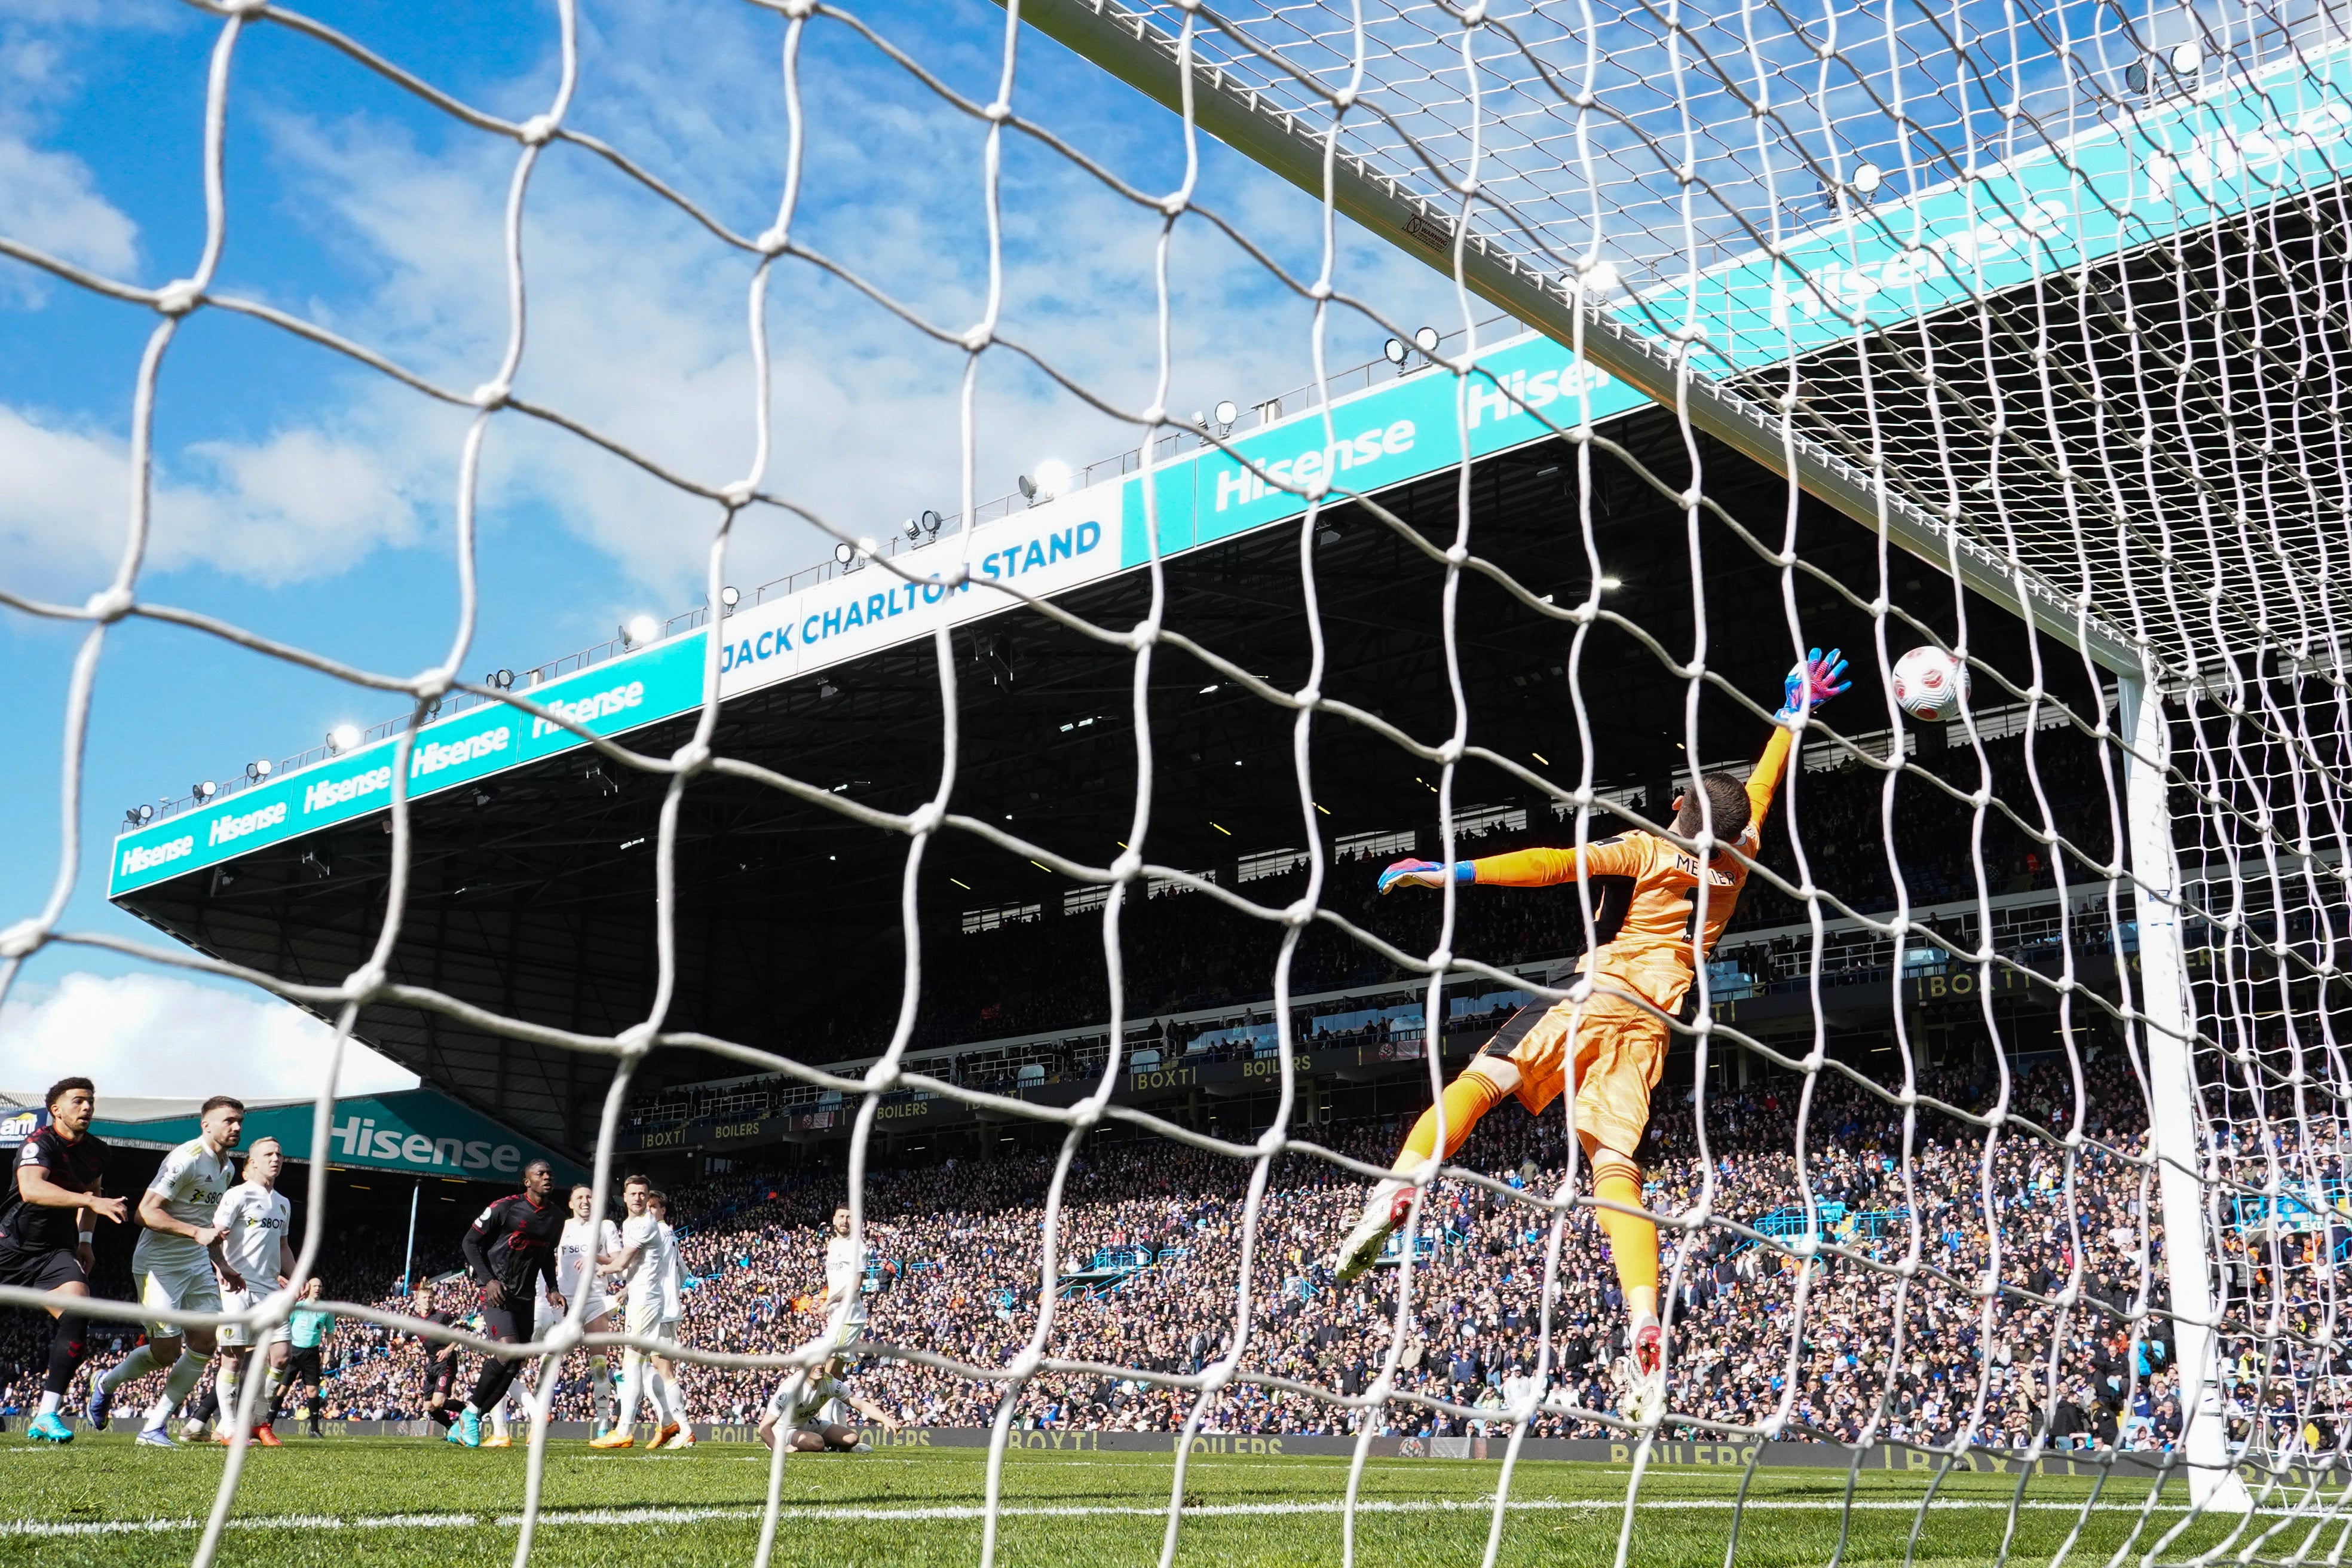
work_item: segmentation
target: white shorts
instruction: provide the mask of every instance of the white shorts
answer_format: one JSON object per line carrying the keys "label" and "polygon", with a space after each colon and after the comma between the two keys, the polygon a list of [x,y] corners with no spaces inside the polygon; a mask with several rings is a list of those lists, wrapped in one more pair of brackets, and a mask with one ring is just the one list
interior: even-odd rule
{"label": "white shorts", "polygon": [[845,1319],[829,1326],[826,1336],[834,1353],[854,1358],[856,1349],[866,1337],[868,1322],[862,1317]]}
{"label": "white shorts", "polygon": [[[168,1263],[136,1268],[135,1281],[141,1304],[151,1309],[213,1312],[223,1310],[218,1281],[208,1256],[191,1265]],[[177,1339],[184,1332],[180,1325],[152,1320],[147,1325],[150,1339]]]}
{"label": "white shorts", "polygon": [[626,1303],[624,1329],[629,1335],[646,1338],[664,1338],[666,1303],[659,1295],[645,1300],[631,1300]]}
{"label": "white shorts", "polygon": [[[224,1347],[238,1348],[290,1342],[290,1324],[282,1322],[260,1331],[258,1338],[254,1337],[255,1331],[242,1325],[224,1324],[216,1334],[217,1342]],[[234,1312],[250,1310],[266,1299],[269,1292],[248,1289],[223,1292],[222,1310]]]}
{"label": "white shorts", "polygon": [[[543,1339],[566,1314],[559,1311],[542,1298],[538,1302],[532,1337]],[[582,1320],[584,1327],[609,1312],[614,1304],[607,1299],[596,1298],[590,1300]]]}

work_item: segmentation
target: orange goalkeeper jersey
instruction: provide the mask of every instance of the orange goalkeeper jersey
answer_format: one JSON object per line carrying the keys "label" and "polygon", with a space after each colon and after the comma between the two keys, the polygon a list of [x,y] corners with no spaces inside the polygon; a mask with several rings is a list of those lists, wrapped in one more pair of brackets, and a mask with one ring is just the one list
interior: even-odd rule
{"label": "orange goalkeeper jersey", "polygon": [[[1695,856],[1665,838],[1637,829],[1573,849],[1535,848],[1477,859],[1474,863],[1478,884],[1537,888],[1586,879],[1593,894],[1596,946],[1578,966],[1614,976],[1669,1015],[1678,1013],[1692,981],[1693,937],[1700,935],[1699,952],[1711,952],[1736,909],[1749,867],[1737,859],[1722,856],[1702,870],[1707,886],[1705,932],[1696,932],[1701,868]],[[1746,784],[1751,818],[1738,847],[1753,859],[1790,750],[1792,731],[1778,727]]]}

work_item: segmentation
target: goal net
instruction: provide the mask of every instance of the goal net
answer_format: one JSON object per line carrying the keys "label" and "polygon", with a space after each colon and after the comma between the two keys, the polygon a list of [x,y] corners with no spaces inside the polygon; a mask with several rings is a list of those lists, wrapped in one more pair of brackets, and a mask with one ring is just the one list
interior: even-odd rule
{"label": "goal net", "polygon": [[[884,7],[762,5],[776,110],[727,147],[766,169],[766,211],[717,202],[650,127],[637,142],[597,125],[585,17],[559,4],[552,94],[526,110],[470,101],[367,39],[273,4],[206,2],[202,244],[160,285],[106,276],[0,232],[9,265],[153,317],[125,393],[136,487],[113,579],[83,604],[0,592],[17,615],[83,628],[63,708],[61,852],[54,888],[0,942],[0,990],[45,948],[101,947],[251,984],[331,1018],[339,1041],[394,1007],[571,1055],[601,1077],[602,1118],[577,1146],[607,1216],[644,1132],[748,1097],[810,1136],[846,1133],[782,1194],[706,1160],[687,1261],[770,1301],[827,1289],[820,1243],[837,1199],[851,1239],[895,1260],[837,1362],[839,1313],[714,1315],[682,1344],[653,1329],[591,1331],[587,1301],[527,1343],[419,1321],[400,1298],[334,1310],[422,1341],[531,1364],[540,1417],[587,1415],[561,1359],[583,1348],[678,1362],[688,1405],[750,1418],[772,1390],[788,1436],[839,1373],[895,1421],[976,1432],[985,1489],[968,1521],[983,1561],[1036,1510],[1006,1502],[1007,1456],[1036,1431],[1160,1433],[1173,1460],[1161,1560],[1206,1519],[1194,1454],[1234,1436],[1333,1440],[1346,1468],[1313,1506],[1350,1556],[1402,1456],[1502,1460],[1465,1513],[1523,1556],[1534,1510],[1567,1505],[1529,1486],[1530,1461],[1586,1457],[1618,1465],[1595,1515],[1635,1554],[1645,1510],[1718,1507],[1726,1561],[1775,1508],[1894,1544],[1933,1528],[1940,1506],[2003,1552],[2055,1560],[2327,1551],[2346,1477],[2341,1262],[2352,1243],[2336,1031],[2352,710],[2336,602],[2351,535],[2338,363],[2352,352],[2352,45],[2320,6],[1120,5],[1041,0],[1009,6],[984,68]],[[236,317],[459,416],[447,652],[420,669],[376,671],[149,594],[157,412],[173,343],[210,317]],[[382,819],[385,872],[358,961],[323,978],[79,932],[64,919],[95,862],[80,766],[109,650],[127,618],[293,662],[405,710],[377,733],[335,737],[289,775],[133,815],[103,879],[113,897],[201,876],[300,826],[276,803],[312,796],[336,821]],[[236,97],[262,71],[349,69],[438,118],[450,147],[506,150],[503,310],[494,350],[404,359],[357,325],[239,287],[228,264],[254,216],[227,179]],[[434,982],[414,943],[421,801],[499,768],[571,752],[662,801],[634,898],[649,904],[648,1006],[632,1027]],[[534,374],[534,195],[559,165],[696,228],[744,318],[743,462],[690,471]],[[696,510],[703,607],[580,666],[641,660],[630,684],[475,679],[485,456],[509,429],[611,464]],[[707,1029],[681,914],[710,878],[752,871],[679,850],[698,795],[758,791],[866,834],[887,858],[896,978],[859,997],[829,994],[821,968],[773,977],[807,999],[792,1028]],[[1392,863],[1642,840],[1742,871],[1693,896],[1666,1004],[1584,963],[1627,918],[1598,878],[1538,892],[1460,881],[1375,895]],[[1657,1047],[1634,1151],[1594,1142],[1593,1101],[1501,1103],[1449,1157],[1398,1162],[1420,1110],[1564,1003],[1571,1051],[1607,1048],[1601,1015]],[[960,492],[903,526],[836,473],[849,454],[909,449],[875,421],[811,443],[808,365],[828,362],[826,310],[869,318],[866,352],[951,357],[919,438]],[[943,287],[922,239],[835,243],[843,182],[918,174],[853,153],[887,114],[958,147],[970,248]],[[757,721],[812,725],[846,664],[903,645],[920,674],[920,790],[866,788],[866,757],[915,742],[826,731],[806,769],[745,758]],[[1099,839],[976,786],[996,748],[1058,745],[1126,803]],[[1655,1223],[1663,1398],[1629,1397],[1623,1220]],[[1708,775],[1745,776],[1777,724],[1794,733],[1754,843],[1680,820]],[[1090,672],[1066,715],[1020,742],[982,705],[1039,679],[1024,645]],[[911,1102],[1015,1136],[961,1171],[888,1142]],[[1082,468],[1038,467],[1016,489],[1001,453],[1051,417],[1125,449]],[[314,1161],[296,1285],[230,1316],[283,1323],[333,1246],[327,1163]],[[739,595],[730,562],[782,530],[814,559],[772,594]],[[1395,1234],[1360,1278],[1340,1244],[1383,1177],[1403,1184]],[[1784,709],[1783,671],[1842,647],[1852,691]],[[1265,751],[1220,752],[1177,700],[1220,692]],[[200,1563],[236,1528],[246,1436],[189,1547]],[[944,852],[1032,880],[964,897],[926,868]],[[550,1438],[532,1425],[517,1558],[535,1550]],[[1708,1500],[1660,1479],[1701,1450],[1740,1483]],[[1848,1484],[1824,1498],[1772,1495],[1775,1467],[1821,1464]],[[766,1475],[762,1563],[792,1500],[780,1443]],[[664,1064],[691,1055],[757,1089],[682,1089]],[[1151,1097],[1228,1066],[1255,1100]],[[93,1321],[214,1321],[94,1299]],[[1305,384],[1232,389],[1222,354]],[[1637,1203],[1600,1192],[1610,1157],[1637,1163]],[[1961,671],[1957,690],[1906,686],[1898,666]],[[1118,312],[1065,298],[1121,278]]]}

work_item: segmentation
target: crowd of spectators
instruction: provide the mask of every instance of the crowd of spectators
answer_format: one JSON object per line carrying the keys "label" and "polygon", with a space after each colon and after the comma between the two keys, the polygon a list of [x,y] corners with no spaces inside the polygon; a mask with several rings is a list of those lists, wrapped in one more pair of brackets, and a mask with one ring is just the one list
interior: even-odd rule
{"label": "crowd of spectators", "polygon": [[[2011,1125],[1994,1137],[1959,1120],[1921,1110],[1907,1142],[1898,1111],[1835,1075],[1782,1076],[1707,1097],[1702,1156],[1691,1102],[1668,1096],[1654,1118],[1647,1204],[1701,1223],[1664,1232],[1673,1309],[1673,1409],[1751,1428],[1785,1411],[1793,1435],[2021,1446],[2039,1432],[2059,1444],[2165,1445],[2180,1429],[2158,1227],[2150,1214],[2141,1093],[2113,1050],[2089,1066],[2078,1157]],[[1361,1180],[1308,1154],[1286,1153],[1270,1168],[1250,1226],[1249,1163],[1150,1140],[1089,1143],[1075,1157],[1060,1204],[1056,1277],[1087,1276],[1055,1298],[1041,1347],[1049,1357],[1147,1373],[1196,1373],[1221,1362],[1245,1331],[1240,1367],[1344,1395],[1361,1394],[1393,1360],[1393,1397],[1371,1417],[1392,1434],[1446,1433],[1490,1424],[1542,1373],[1550,1398],[1612,1410],[1624,1306],[1589,1209],[1565,1219],[1546,1357],[1542,1311],[1550,1222],[1544,1210],[1465,1183],[1433,1188],[1408,1281],[1396,1265],[1342,1287],[1323,1264],[1361,1203]],[[870,1338],[1001,1373],[1040,1333],[1041,1227],[1053,1157],[1028,1152],[868,1173],[862,1212],[872,1253]],[[826,1222],[845,1192],[839,1170],[740,1170],[687,1186],[674,1197],[689,1278],[685,1340],[735,1353],[794,1350],[817,1333]],[[1199,1394],[1112,1372],[1046,1372],[1018,1390],[1014,1419],[1025,1426],[1165,1431],[1182,1424]],[[2337,1365],[2281,1363],[2251,1340],[2230,1346],[2240,1435],[2330,1444]],[[332,1341],[328,1414],[391,1418],[419,1413],[424,1355],[414,1339],[346,1322]],[[1004,1384],[871,1356],[852,1384],[911,1424],[982,1426],[994,1419]],[[1551,1194],[1565,1177],[1560,1118],[1534,1121],[1508,1103],[1484,1122],[1460,1160],[1522,1194]],[[1358,1415],[1329,1398],[1258,1384],[1243,1376],[1209,1399],[1205,1426],[1227,1432],[1345,1433]],[[2242,1288],[2295,1325],[2317,1324],[2315,1247],[2347,1245],[2339,1231],[2249,1261]],[[752,1420],[776,1375],[688,1366],[682,1384],[698,1421]],[[2011,1111],[2064,1132],[2075,1094],[2060,1068],[2043,1064],[2012,1081]],[[1324,1146],[1384,1164],[1403,1124],[1385,1119],[1311,1128]],[[1992,1102],[1990,1079],[1958,1068],[1925,1070],[1920,1091],[1980,1111]],[[1820,1235],[1852,1253],[1802,1262],[1724,1222],[1790,1241],[1805,1231],[1809,1191]],[[583,1359],[560,1374],[558,1415],[591,1415]],[[1545,1436],[1604,1436],[1601,1424],[1561,1412],[1536,1424]],[[1975,1285],[1990,1268],[2010,1290],[1987,1305]],[[1474,1418],[1433,1411],[1411,1395],[1473,1407]],[[13,1342],[28,1389],[39,1364]],[[1912,1248],[1931,1272],[1895,1271]]]}

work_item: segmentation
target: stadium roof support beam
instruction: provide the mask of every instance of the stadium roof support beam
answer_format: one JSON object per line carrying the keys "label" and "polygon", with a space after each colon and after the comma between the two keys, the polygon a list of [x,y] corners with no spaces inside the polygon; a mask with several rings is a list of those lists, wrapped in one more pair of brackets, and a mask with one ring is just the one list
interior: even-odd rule
{"label": "stadium roof support beam", "polygon": [[[1683,366],[1654,342],[1597,310],[1580,310],[1563,285],[1543,278],[1475,233],[1457,234],[1455,219],[1339,151],[1271,108],[1255,92],[1232,87],[1214,66],[1195,62],[1192,88],[1193,120],[1201,130],[1321,200],[1328,173],[1336,210],[1450,278],[1458,254],[1463,281],[1470,289],[1666,407],[1686,409],[1691,425],[1802,488],[1937,570],[1955,574],[1969,587],[2118,675],[2138,677],[2149,662],[2131,638],[2028,568],[2008,562],[1754,401]],[[1173,111],[1183,112],[1184,90],[1174,38],[1109,0],[1020,0],[1020,18]]]}

